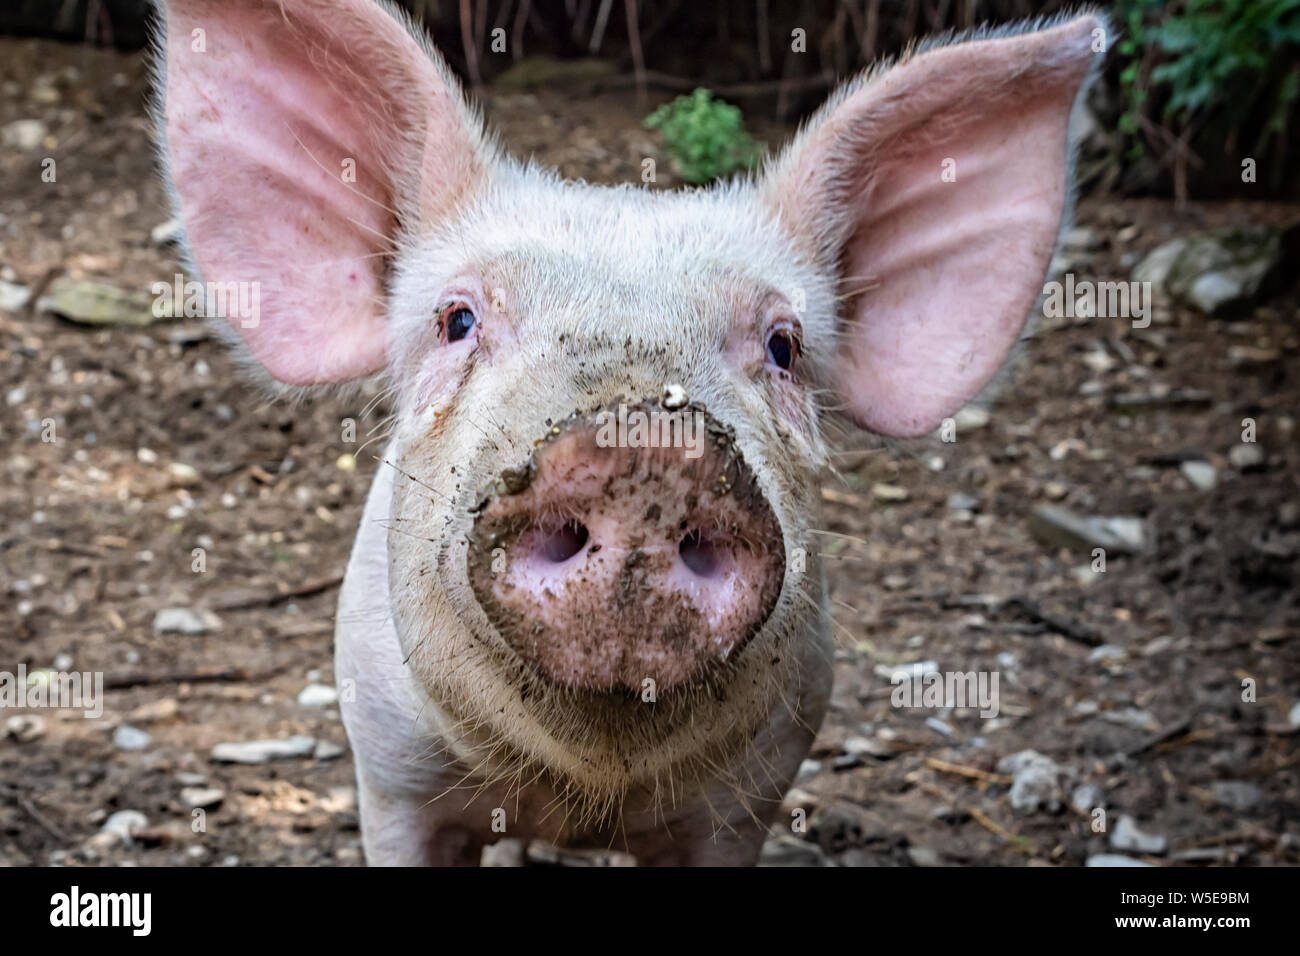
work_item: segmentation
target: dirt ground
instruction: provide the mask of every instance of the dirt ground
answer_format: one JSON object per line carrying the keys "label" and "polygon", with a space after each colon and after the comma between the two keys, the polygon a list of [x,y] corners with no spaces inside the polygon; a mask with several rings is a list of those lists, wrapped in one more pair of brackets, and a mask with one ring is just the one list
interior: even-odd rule
{"label": "dirt ground", "polygon": [[[1300,863],[1300,748],[1287,714],[1300,698],[1300,535],[1297,294],[1292,288],[1230,323],[1163,307],[1145,331],[1122,319],[1043,323],[985,427],[963,430],[957,443],[930,441],[886,448],[857,440],[826,483],[825,546],[839,645],[834,703],[792,802],[811,809],[809,832],[772,841],[770,860],[857,865],[1079,865],[1109,844],[1086,813],[1069,807],[1014,810],[1000,759],[1032,747],[1058,763],[1064,795],[1085,782],[1102,786],[1110,833],[1121,813],[1169,841],[1164,854],[1135,854],[1160,865]],[[238,375],[222,346],[193,321],[92,329],[24,307],[0,313],[0,433],[7,453],[0,499],[0,669],[103,671],[110,684],[102,720],[46,711],[43,731],[0,737],[0,863],[361,864],[350,752],[247,766],[212,762],[214,744],[301,734],[347,747],[336,707],[301,707],[297,694],[313,680],[332,685],[332,627],[337,588],[373,471],[382,409],[329,397],[296,407],[268,402]],[[39,117],[53,138],[37,151],[1,153],[0,277],[40,291],[60,273],[142,290],[178,271],[173,250],[153,243],[149,231],[169,217],[153,166],[141,56],[0,39],[0,123]],[[510,148],[592,181],[639,181],[641,158],[658,152],[631,94],[590,99],[513,93],[487,96],[487,112]],[[1157,201],[1084,201],[1077,219],[1102,238],[1079,272],[1122,279],[1138,256],[1167,238],[1223,224],[1294,220],[1300,210],[1262,204],[1175,209]],[[1088,554],[1056,551],[1030,536],[1028,513],[1050,502],[1087,514],[1140,516],[1154,529],[1155,548],[1143,556],[1109,555],[1104,574],[1091,571]],[[1001,714],[893,708],[883,667],[929,659],[946,671],[998,671]],[[156,634],[154,616],[167,607],[210,608],[222,627],[205,635]],[[1116,409],[1113,396],[1165,387],[1206,392],[1205,399]],[[1243,472],[1227,461],[1247,417],[1256,420],[1264,465]],[[94,837],[118,810],[140,811],[149,823],[129,846]],[[180,790],[188,784],[225,791],[198,833]],[[1217,488],[1198,491],[1180,471],[1180,462],[1200,457],[1219,467]],[[152,736],[143,750],[121,750],[113,739],[122,724]],[[1243,362],[1233,345],[1278,350],[1275,357]],[[41,182],[40,157],[57,158],[57,183]],[[342,441],[346,418],[356,419],[358,443]],[[948,506],[955,493],[974,496],[974,509]],[[58,441],[42,442],[43,420],[54,419]],[[204,548],[206,572],[192,571],[194,548]]]}

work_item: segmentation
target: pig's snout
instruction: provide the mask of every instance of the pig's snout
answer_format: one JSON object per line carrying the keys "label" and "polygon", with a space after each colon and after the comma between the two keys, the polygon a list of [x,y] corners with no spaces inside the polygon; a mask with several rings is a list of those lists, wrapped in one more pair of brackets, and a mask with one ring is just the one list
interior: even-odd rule
{"label": "pig's snout", "polygon": [[[526,464],[502,472],[480,499],[469,548],[469,577],[477,599],[502,638],[541,676],[564,687],[594,691],[662,689],[686,683],[720,669],[765,622],[778,600],[786,567],[780,524],[726,430],[695,405],[669,412],[647,404],[625,411],[621,431],[617,410],[571,420],[550,430]],[[638,412],[653,424],[647,429],[633,430]]]}

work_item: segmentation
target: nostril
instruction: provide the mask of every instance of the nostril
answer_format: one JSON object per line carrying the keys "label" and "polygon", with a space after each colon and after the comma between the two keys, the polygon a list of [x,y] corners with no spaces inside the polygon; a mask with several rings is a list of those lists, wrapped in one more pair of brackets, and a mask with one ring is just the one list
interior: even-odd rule
{"label": "nostril", "polygon": [[697,576],[708,578],[715,574],[719,566],[719,555],[713,543],[703,537],[699,530],[688,532],[679,545],[679,553],[684,564]]}
{"label": "nostril", "polygon": [[542,551],[546,558],[555,563],[561,563],[570,559],[584,547],[589,537],[588,529],[576,520],[570,520],[546,537],[542,545]]}

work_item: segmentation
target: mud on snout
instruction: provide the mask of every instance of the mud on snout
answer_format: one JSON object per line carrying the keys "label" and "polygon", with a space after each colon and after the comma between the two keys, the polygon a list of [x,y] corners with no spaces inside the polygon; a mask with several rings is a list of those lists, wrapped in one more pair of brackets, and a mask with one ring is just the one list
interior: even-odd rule
{"label": "mud on snout", "polygon": [[561,687],[592,692],[666,690],[721,673],[766,621],[778,602],[785,573],[785,550],[779,522],[737,447],[733,432],[696,403],[671,410],[646,400],[633,406],[622,403],[554,425],[537,441],[530,457],[496,476],[479,494],[467,554],[470,585],[489,622],[536,676]]}

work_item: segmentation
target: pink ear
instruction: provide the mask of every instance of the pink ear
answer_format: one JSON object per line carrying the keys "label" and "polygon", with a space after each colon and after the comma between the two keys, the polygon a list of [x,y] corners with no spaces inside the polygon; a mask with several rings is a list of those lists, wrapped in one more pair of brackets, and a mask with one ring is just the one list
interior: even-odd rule
{"label": "pink ear", "polygon": [[251,283],[260,314],[227,317],[272,376],[289,384],[329,383],[360,377],[382,368],[385,357],[383,278],[399,222],[408,227],[448,211],[480,174],[477,130],[462,120],[461,101],[429,54],[396,18],[369,0],[168,0],[166,13],[165,114],[166,153],[194,261],[205,283]]}
{"label": "pink ear", "polygon": [[1040,292],[1061,227],[1067,194],[1068,126],[1071,110],[1094,61],[1094,31],[1106,29],[1099,17],[1085,16],[1039,32],[973,40],[920,53],[850,91],[795,143],[769,180],[767,198],[816,260],[837,266],[848,307],[834,377],[843,404],[858,424],[885,435],[908,438],[929,432],[987,385],[1011,351]]}

